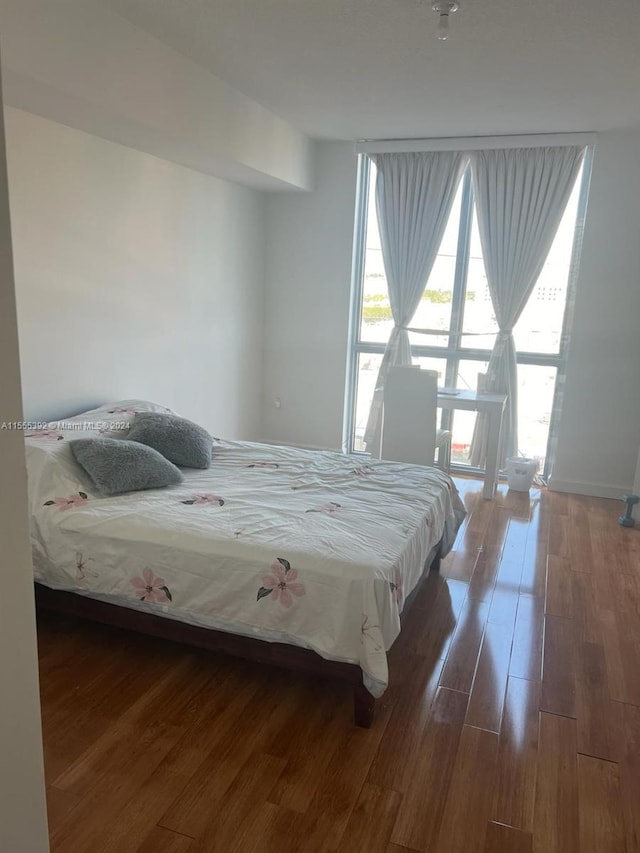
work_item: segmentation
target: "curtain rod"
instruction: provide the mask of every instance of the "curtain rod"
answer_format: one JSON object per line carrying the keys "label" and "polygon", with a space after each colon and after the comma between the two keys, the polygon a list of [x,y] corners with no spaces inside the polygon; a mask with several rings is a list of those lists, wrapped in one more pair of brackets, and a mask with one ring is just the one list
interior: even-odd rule
{"label": "curtain rod", "polygon": [[355,144],[356,153],[371,154],[380,153],[439,151],[466,151],[536,147],[580,145],[592,145],[596,142],[597,134],[593,132],[577,132],[572,133],[513,135],[439,138],[423,139],[357,140]]}

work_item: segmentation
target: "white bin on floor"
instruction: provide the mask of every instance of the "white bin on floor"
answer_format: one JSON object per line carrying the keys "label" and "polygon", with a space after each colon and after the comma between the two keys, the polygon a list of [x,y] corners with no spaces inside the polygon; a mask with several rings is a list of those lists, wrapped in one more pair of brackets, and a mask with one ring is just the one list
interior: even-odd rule
{"label": "white bin on floor", "polygon": [[538,460],[530,458],[520,457],[514,457],[506,459],[506,470],[509,488],[518,491],[527,492],[531,488],[538,466]]}

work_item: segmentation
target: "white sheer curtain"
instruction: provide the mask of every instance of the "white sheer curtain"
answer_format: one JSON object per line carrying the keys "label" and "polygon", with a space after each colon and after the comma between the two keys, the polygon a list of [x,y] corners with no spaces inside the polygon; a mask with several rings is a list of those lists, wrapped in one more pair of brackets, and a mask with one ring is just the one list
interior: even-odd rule
{"label": "white sheer curtain", "polygon": [[[488,285],[499,330],[486,373],[486,390],[509,393],[503,427],[502,460],[518,453],[517,416],[517,366],[513,329],[529,298],[548,255],[581,164],[584,148],[577,146],[510,149],[478,151],[470,154],[479,230]],[[475,465],[483,465],[485,461],[487,434],[485,417],[478,415],[471,447],[470,462]]]}
{"label": "white sheer curtain", "polygon": [[417,309],[438,251],[468,155],[453,151],[378,154],[370,155],[377,168],[376,205],[383,257],[394,324],[382,359],[364,438],[368,451],[379,456],[384,383],[390,367],[411,363],[409,335],[406,329]]}

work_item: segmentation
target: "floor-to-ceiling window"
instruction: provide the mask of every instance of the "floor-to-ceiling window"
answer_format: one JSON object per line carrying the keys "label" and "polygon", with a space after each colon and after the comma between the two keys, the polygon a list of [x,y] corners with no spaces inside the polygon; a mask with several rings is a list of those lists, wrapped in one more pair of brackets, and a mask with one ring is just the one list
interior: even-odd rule
{"label": "floor-to-ceiling window", "polygon": [[[471,172],[468,168],[461,181],[439,252],[419,306],[412,321],[410,334],[413,362],[438,371],[440,384],[452,388],[477,388],[479,375],[485,372],[498,329],[488,290],[475,212]],[[568,343],[568,328],[582,222],[585,210],[590,159],[587,154],[544,267],[528,303],[514,329],[518,363],[519,453],[541,459],[541,470],[548,471],[550,439],[559,404],[558,379],[562,374]],[[357,216],[352,329],[345,423],[347,450],[364,451],[363,437],[381,359],[393,325],[375,208],[375,166],[365,155],[361,155]],[[442,412],[442,427],[453,429],[452,464],[467,467],[475,417],[475,412]]]}

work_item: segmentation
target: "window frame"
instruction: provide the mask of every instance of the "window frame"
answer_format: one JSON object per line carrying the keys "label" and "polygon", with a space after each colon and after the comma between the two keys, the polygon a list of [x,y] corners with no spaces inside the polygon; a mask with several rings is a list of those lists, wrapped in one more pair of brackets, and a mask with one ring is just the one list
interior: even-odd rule
{"label": "window frame", "polygon": [[[360,340],[363,304],[365,255],[367,234],[367,210],[370,185],[371,159],[364,153],[358,153],[356,197],[347,357],[347,368],[343,425],[343,452],[366,455],[354,449],[358,370],[358,362],[360,354],[383,354],[387,345]],[[466,297],[474,200],[471,171],[468,165],[462,177],[462,194],[453,286],[451,319],[446,347],[423,344],[411,344],[411,353],[413,358],[428,357],[445,359],[445,386],[455,386],[460,360],[487,362],[491,354],[491,349],[462,346],[465,296]],[[557,438],[575,298],[580,256],[593,158],[593,146],[588,145],[585,150],[574,231],[560,343],[558,353],[516,352],[517,364],[556,368],[556,374],[544,469],[541,476],[546,480],[550,474]],[[441,425],[445,430],[451,428],[454,411],[441,409]],[[453,462],[452,470],[467,473],[480,473],[481,469]]]}

